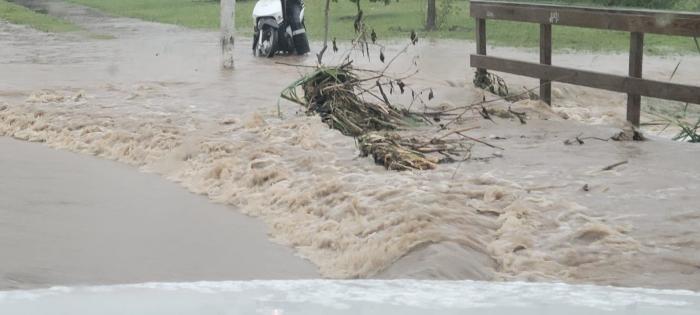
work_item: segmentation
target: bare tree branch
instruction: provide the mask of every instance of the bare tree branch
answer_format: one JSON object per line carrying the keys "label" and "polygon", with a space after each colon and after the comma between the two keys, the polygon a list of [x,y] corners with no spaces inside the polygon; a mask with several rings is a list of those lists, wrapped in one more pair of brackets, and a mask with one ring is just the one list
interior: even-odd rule
{"label": "bare tree branch", "polygon": [[325,4],[324,21],[324,44],[322,50],[317,54],[318,64],[321,65],[322,63],[322,59],[324,54],[327,49],[329,30],[329,14],[330,0],[326,0]]}

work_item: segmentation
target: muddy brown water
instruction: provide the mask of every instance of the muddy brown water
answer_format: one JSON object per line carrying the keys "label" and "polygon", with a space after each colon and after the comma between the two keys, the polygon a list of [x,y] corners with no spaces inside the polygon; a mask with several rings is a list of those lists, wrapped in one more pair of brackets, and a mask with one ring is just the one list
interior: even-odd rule
{"label": "muddy brown water", "polygon": [[0,141],[0,201],[0,214],[2,259],[0,263],[0,290],[33,288],[57,285],[81,285],[93,283],[136,283],[154,281],[192,281],[234,279],[293,279],[318,277],[315,266],[297,257],[290,249],[268,242],[263,224],[228,207],[211,203],[206,198],[188,193],[181,188],[154,175],[135,172],[125,165],[2,137]]}
{"label": "muddy brown water", "polygon": [[[114,36],[112,40],[98,40],[86,34],[47,34],[0,21],[0,134],[126,163],[181,184],[189,190],[230,206],[267,224],[271,240],[288,246],[317,266],[322,276],[337,278],[363,277],[556,281],[700,290],[700,213],[697,196],[700,186],[697,146],[672,142],[650,131],[650,141],[640,143],[586,140],[584,145],[563,145],[564,140],[579,136],[607,139],[623,127],[624,95],[556,84],[554,108],[530,100],[512,104],[497,101],[495,105],[529,112],[528,124],[498,118],[494,124],[469,114],[463,125],[481,127],[469,134],[498,145],[505,150],[476,146],[475,154],[480,160],[448,165],[429,172],[388,172],[357,156],[353,140],[331,131],[315,118],[300,114],[298,106],[278,99],[279,91],[309,69],[276,63],[313,64],[316,57],[253,58],[246,38],[237,41],[235,72],[220,70],[217,34],[130,19],[110,17],[90,9],[60,2],[41,2],[47,12],[68,18],[93,33]],[[471,87],[472,70],[467,67],[467,54],[474,49],[470,42],[422,40],[399,59],[390,71],[401,74],[417,64],[418,74],[408,80],[416,89],[431,87],[437,96],[430,105],[459,105],[482,99],[484,93]],[[682,62],[672,81],[693,84],[700,81],[700,57],[677,56],[647,57],[644,75],[667,81],[678,61]],[[625,54],[561,53],[554,56],[557,64],[619,73],[627,71]],[[492,53],[536,61],[536,51],[493,47]],[[87,269],[74,275],[90,283],[111,283]],[[513,86],[536,86],[535,80],[505,76]],[[387,44],[387,55],[401,51],[405,44],[398,42]],[[359,67],[376,67],[376,63],[357,58]],[[341,53],[327,55],[328,62],[342,61]],[[609,171],[600,170],[619,161],[629,162]],[[66,258],[53,257],[58,265],[75,263]],[[61,279],[43,285],[67,283]]]}

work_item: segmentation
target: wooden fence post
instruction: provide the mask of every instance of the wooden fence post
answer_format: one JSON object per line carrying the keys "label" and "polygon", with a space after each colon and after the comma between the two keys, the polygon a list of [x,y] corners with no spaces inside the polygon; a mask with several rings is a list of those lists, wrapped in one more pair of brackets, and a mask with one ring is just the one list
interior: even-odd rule
{"label": "wooden fence post", "polygon": [[[552,64],[552,24],[540,24],[540,64],[548,65]],[[551,89],[551,81],[547,80],[540,80],[540,98],[546,103],[550,105],[552,104]]]}
{"label": "wooden fence post", "polygon": [[236,0],[220,0],[220,24],[222,56],[223,67],[226,69],[232,69],[234,66],[234,42],[235,20],[235,8]]}
{"label": "wooden fence post", "polygon": [[[475,30],[477,50],[476,53],[480,55],[487,55],[486,38],[486,19],[478,18],[476,20],[476,26]],[[482,68],[477,68],[478,75],[485,75],[487,70]]]}
{"label": "wooden fence post", "polygon": [[[627,120],[634,125],[640,125],[641,107],[641,96],[650,97],[686,103],[700,104],[700,86],[696,85],[672,83],[643,78],[644,34],[696,37],[700,36],[700,13],[676,12],[671,13],[664,11],[583,7],[561,5],[539,4],[486,0],[470,0],[470,16],[476,20],[476,30],[477,52],[470,56],[470,67],[477,69],[477,75],[493,71],[538,78],[542,84],[541,99],[551,104],[551,83],[558,82],[589,87],[628,94]],[[552,28],[555,24],[559,26],[565,26],[626,32],[630,34],[629,74],[625,75],[610,74],[583,69],[577,69],[551,65],[552,57]],[[513,60],[486,55],[486,20],[499,20],[540,24],[540,63]],[[674,17],[668,20],[669,13]]]}
{"label": "wooden fence post", "polygon": [[[638,32],[632,32],[630,35],[630,44],[629,67],[629,77],[642,78],[643,64],[644,33]],[[626,117],[629,122],[638,127],[640,123],[641,103],[641,96],[637,94],[628,94],[627,111]]]}

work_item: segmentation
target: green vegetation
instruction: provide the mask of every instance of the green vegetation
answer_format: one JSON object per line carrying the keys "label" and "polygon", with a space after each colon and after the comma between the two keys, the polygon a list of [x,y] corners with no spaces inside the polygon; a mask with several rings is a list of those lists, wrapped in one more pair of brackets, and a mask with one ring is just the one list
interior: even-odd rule
{"label": "green vegetation", "polygon": [[[407,38],[412,30],[417,30],[420,36],[426,37],[460,39],[474,39],[474,23],[469,17],[469,0],[438,0],[438,30],[431,32],[422,32],[425,21],[426,7],[426,0],[402,0],[385,5],[383,1],[371,2],[366,0],[361,2],[367,25],[375,29],[380,38]],[[68,0],[73,2],[90,6],[115,15],[134,17],[146,20],[181,25],[194,28],[218,29],[219,1],[202,0]],[[554,44],[556,49],[571,49],[597,51],[606,50],[623,51],[628,49],[629,37],[626,33],[563,27],[554,27]],[[489,21],[487,27],[490,43],[520,47],[534,47],[538,46],[539,26],[532,24],[496,21]],[[346,40],[354,37],[353,25],[356,9],[355,4],[348,0],[340,0],[331,4],[331,37]],[[659,53],[667,51],[692,51],[696,49],[693,40],[689,38],[649,35],[646,40],[648,52]],[[323,32],[323,0],[306,0],[306,24],[312,38],[321,39]],[[239,0],[237,4],[236,24],[239,31],[250,34],[252,30],[252,22],[251,15],[255,0]]]}
{"label": "green vegetation", "polygon": [[[150,21],[180,25],[192,28],[207,29],[218,29],[219,9],[219,1],[191,0],[67,0],[67,1],[92,7],[114,15],[132,17]],[[240,1],[237,5],[237,10],[252,10],[252,2],[248,1]],[[242,18],[241,13],[236,16]]]}
{"label": "green vegetation", "polygon": [[77,26],[67,21],[36,12],[24,7],[4,0],[0,0],[0,20],[4,20],[16,24],[26,25],[45,32],[66,32],[80,30]]}
{"label": "green vegetation", "polygon": [[585,5],[616,7],[630,7],[654,9],[675,10],[696,11],[700,10],[700,1],[696,0],[514,0],[520,2],[555,3],[559,4],[562,3],[566,4]]}

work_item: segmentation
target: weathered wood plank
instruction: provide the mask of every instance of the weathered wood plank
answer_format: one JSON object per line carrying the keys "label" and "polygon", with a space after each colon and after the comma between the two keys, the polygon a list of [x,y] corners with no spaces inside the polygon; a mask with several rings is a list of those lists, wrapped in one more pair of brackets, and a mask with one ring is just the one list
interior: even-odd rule
{"label": "weathered wood plank", "polygon": [[[548,65],[552,65],[552,28],[551,24],[540,24],[540,64]],[[550,105],[552,104],[551,91],[551,81],[543,79],[540,82],[540,96],[542,100],[546,103]]]}
{"label": "weathered wood plank", "polygon": [[[643,59],[644,37],[644,33],[631,33],[630,38],[629,72],[629,77],[641,78],[643,73]],[[636,126],[638,126],[640,122],[641,106],[641,96],[635,93],[628,93],[627,114],[627,120]]]}
{"label": "weathered wood plank", "polygon": [[[486,19],[476,19],[476,29],[475,29],[477,49],[477,54],[483,55],[487,54],[486,31]],[[483,74],[487,71],[484,69],[476,69],[481,74]]]}
{"label": "weathered wood plank", "polygon": [[589,71],[541,64],[480,55],[471,55],[471,67],[481,68],[547,80],[572,84],[613,91],[676,101],[700,104],[700,87],[688,85],[669,83]]}
{"label": "weathered wood plank", "polygon": [[224,69],[234,69],[234,47],[235,15],[235,0],[220,0],[220,29],[221,37],[220,39],[222,47],[222,65]]}
{"label": "weathered wood plank", "polygon": [[472,0],[470,4],[471,16],[480,19],[493,19],[537,23],[623,31],[697,37],[700,37],[700,14],[695,13],[651,10],[613,9],[539,4],[485,1],[481,0]]}

